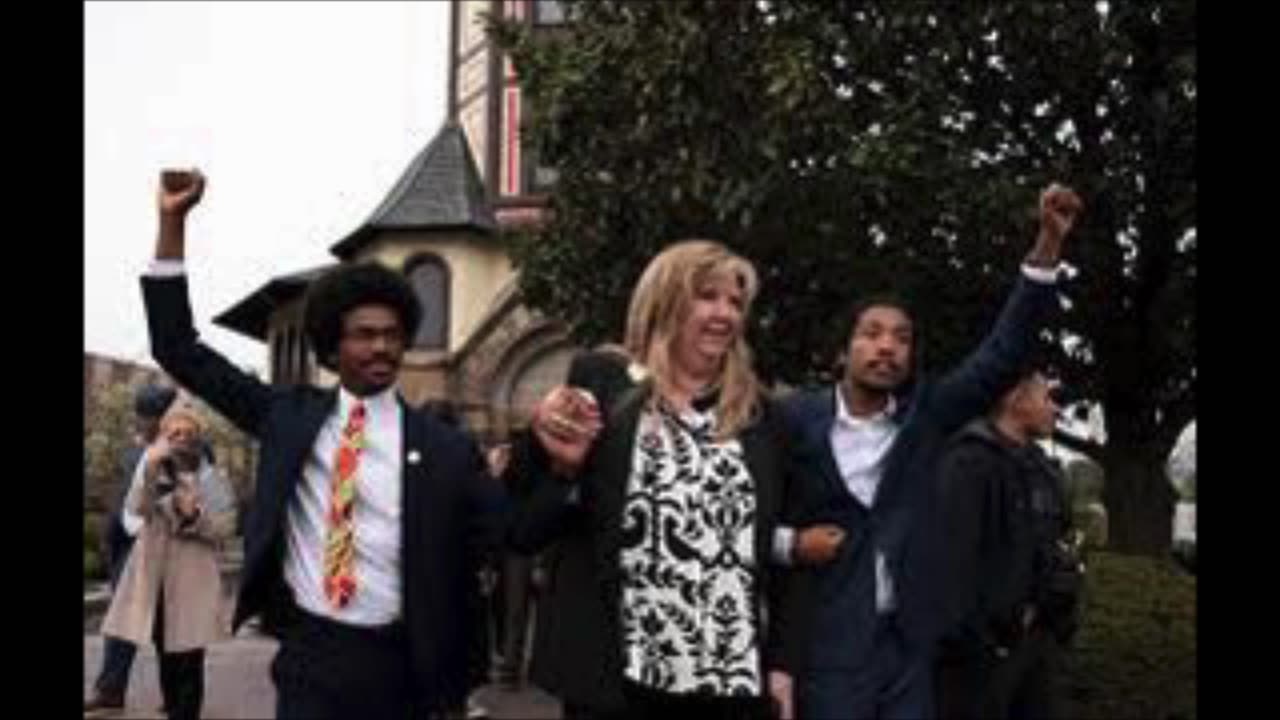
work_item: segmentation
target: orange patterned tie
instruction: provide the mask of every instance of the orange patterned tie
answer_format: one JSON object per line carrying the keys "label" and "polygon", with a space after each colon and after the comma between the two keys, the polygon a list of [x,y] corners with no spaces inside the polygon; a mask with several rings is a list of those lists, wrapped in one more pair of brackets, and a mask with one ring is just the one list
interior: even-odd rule
{"label": "orange patterned tie", "polygon": [[353,509],[355,500],[356,472],[360,453],[364,446],[365,405],[357,401],[350,412],[335,458],[335,473],[332,484],[324,560],[324,595],[335,608],[340,609],[348,604],[356,589],[354,570],[354,558]]}

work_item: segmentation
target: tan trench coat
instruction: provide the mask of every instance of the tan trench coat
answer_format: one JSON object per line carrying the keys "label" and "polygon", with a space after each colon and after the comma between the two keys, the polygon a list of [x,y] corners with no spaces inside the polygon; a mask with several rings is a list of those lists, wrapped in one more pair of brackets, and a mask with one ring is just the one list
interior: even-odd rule
{"label": "tan trench coat", "polygon": [[[221,543],[235,532],[235,510],[233,502],[222,502],[223,507],[212,512],[205,510],[194,524],[180,529],[171,494],[158,499],[153,483],[144,477],[145,463],[140,463],[125,506],[145,521],[123,570],[102,628],[102,634],[128,640],[139,645],[151,643],[158,599],[163,588],[164,614],[164,648],[166,652],[179,652],[201,648],[230,636],[230,612],[226,605],[217,558]],[[202,482],[227,483],[216,470],[208,468],[217,478],[202,478]],[[192,476],[185,478],[190,488],[198,485]],[[229,486],[225,498],[230,498]]]}

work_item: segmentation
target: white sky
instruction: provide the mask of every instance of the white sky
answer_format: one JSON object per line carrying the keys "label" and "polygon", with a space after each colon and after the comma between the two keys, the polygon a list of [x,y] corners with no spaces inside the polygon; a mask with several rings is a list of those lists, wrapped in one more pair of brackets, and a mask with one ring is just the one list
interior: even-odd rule
{"label": "white sky", "polygon": [[213,2],[143,3],[85,2],[85,350],[151,364],[138,276],[152,255],[155,236],[155,190],[160,168],[198,166],[209,177],[204,199],[189,218],[187,260],[197,327],[204,339],[238,364],[266,371],[265,345],[214,325],[209,320],[274,277],[334,261],[327,248],[365,220],[444,121],[446,92],[449,2]]}

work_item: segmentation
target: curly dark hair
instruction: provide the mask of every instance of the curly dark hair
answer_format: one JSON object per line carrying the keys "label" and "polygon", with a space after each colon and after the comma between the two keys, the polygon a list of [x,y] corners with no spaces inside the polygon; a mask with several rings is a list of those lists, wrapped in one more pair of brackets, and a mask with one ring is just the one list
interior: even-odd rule
{"label": "curly dark hair", "polygon": [[320,364],[331,371],[337,371],[332,361],[336,355],[345,315],[354,308],[366,305],[383,305],[391,308],[399,318],[407,338],[413,338],[420,321],[421,311],[415,293],[402,275],[375,261],[337,267],[315,281],[307,291],[304,307],[303,328]]}

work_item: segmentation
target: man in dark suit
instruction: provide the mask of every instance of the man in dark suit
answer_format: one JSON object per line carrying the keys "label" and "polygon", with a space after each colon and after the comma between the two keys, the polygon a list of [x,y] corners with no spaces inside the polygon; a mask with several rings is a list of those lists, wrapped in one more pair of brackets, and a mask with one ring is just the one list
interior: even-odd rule
{"label": "man in dark suit", "polygon": [[1081,205],[1071,190],[1053,184],[1040,197],[1040,233],[1009,300],[990,335],[959,366],[935,382],[921,376],[918,366],[919,343],[912,313],[903,302],[888,296],[863,299],[852,313],[845,377],[836,386],[794,395],[786,402],[800,474],[819,479],[806,485],[811,495],[801,503],[799,526],[831,522],[844,530],[835,558],[824,566],[800,571],[792,585],[792,602],[804,609],[791,614],[812,624],[794,635],[795,692],[799,717],[924,718],[933,717],[932,663],[938,623],[938,540],[933,478],[939,453],[946,439],[965,422],[983,413],[1016,379],[1046,312],[1056,298],[1054,282],[1061,246]]}
{"label": "man in dark suit", "polygon": [[327,390],[310,386],[270,387],[243,372],[198,340],[193,324],[183,267],[186,215],[202,196],[205,178],[197,172],[166,171],[159,196],[160,226],[154,262],[142,281],[154,357],[173,378],[261,443],[255,493],[245,530],[245,562],[233,627],[258,614],[266,631],[280,638],[280,649],[272,665],[280,718],[372,718],[434,715],[464,704],[477,654],[485,651],[470,635],[480,599],[474,579],[479,559],[500,537],[501,496],[474,442],[459,430],[405,404],[394,388],[407,339],[412,337],[421,313],[414,295],[402,276],[375,263],[345,266],[316,281],[307,295],[304,328],[320,362],[338,374],[339,387]]}

